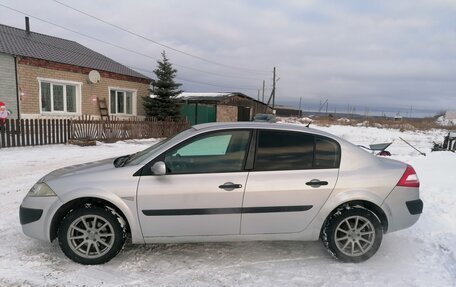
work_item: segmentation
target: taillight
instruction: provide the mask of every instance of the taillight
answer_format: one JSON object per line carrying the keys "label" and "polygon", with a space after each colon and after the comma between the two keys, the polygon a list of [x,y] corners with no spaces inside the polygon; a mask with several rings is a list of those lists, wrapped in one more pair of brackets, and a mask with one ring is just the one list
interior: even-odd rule
{"label": "taillight", "polygon": [[404,173],[401,178],[397,184],[397,186],[410,187],[419,187],[420,185],[420,183],[417,175],[413,167],[409,165],[407,165],[407,167]]}

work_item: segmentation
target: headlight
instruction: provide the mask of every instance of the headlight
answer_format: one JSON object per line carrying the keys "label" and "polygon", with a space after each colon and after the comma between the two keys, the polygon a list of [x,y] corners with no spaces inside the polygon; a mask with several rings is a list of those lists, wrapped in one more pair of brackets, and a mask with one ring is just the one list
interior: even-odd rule
{"label": "headlight", "polygon": [[27,196],[32,197],[41,197],[56,196],[55,192],[45,183],[36,183],[31,189],[28,193]]}

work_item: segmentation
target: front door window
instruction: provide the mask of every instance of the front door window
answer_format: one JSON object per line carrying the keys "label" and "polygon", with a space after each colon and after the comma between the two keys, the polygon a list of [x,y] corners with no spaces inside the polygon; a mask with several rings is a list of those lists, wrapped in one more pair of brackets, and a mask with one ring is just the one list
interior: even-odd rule
{"label": "front door window", "polygon": [[167,173],[172,174],[194,173],[235,172],[242,171],[249,143],[250,132],[246,130],[237,130],[235,131],[224,131],[196,137],[183,145],[179,146],[168,151],[165,155],[165,161],[167,168]]}

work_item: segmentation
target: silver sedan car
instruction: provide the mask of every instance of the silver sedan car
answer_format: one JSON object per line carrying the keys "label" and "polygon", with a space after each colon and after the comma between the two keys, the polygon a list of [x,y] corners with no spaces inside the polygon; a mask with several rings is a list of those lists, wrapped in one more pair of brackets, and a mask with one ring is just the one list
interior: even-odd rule
{"label": "silver sedan car", "polygon": [[336,136],[303,126],[272,123],[246,122],[242,123],[215,123],[198,125],[135,154],[58,169],[45,176],[34,185],[24,199],[20,208],[20,220],[24,233],[31,237],[51,242],[57,238],[64,253],[71,259],[82,264],[99,264],[110,261],[122,248],[128,236],[134,244],[153,243],[202,242],[256,240],[321,240],[333,256],[347,262],[361,262],[371,257],[379,248],[384,234],[409,227],[417,221],[424,207],[419,195],[419,180],[413,168],[405,163],[375,156]]}

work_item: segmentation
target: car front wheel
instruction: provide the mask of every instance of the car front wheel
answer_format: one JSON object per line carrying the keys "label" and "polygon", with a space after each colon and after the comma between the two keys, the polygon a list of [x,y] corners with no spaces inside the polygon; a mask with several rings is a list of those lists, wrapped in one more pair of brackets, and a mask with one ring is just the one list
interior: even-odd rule
{"label": "car front wheel", "polygon": [[85,265],[100,264],[107,262],[117,255],[122,248],[125,242],[125,231],[115,214],[108,209],[92,206],[87,206],[71,211],[62,221],[58,233],[59,244],[65,255],[74,261]]}
{"label": "car front wheel", "polygon": [[342,210],[337,212],[328,220],[323,231],[322,237],[323,241],[330,252],[337,258],[345,262],[361,262],[367,260],[375,254],[379,248],[382,240],[383,234],[382,226],[377,216],[370,211],[362,208],[351,208]]}

